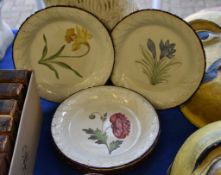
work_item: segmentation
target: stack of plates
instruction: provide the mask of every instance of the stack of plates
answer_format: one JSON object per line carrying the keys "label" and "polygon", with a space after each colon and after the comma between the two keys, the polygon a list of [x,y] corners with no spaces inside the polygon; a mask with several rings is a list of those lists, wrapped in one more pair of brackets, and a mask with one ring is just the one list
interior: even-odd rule
{"label": "stack of plates", "polygon": [[[89,169],[94,172],[104,172],[122,169],[132,166],[143,160],[152,150],[158,139],[160,131],[159,121],[155,109],[165,109],[177,106],[188,100],[197,89],[202,79],[205,66],[205,57],[202,46],[196,34],[188,24],[179,18],[169,13],[155,10],[144,10],[133,13],[121,20],[114,28],[110,35],[102,23],[92,14],[77,8],[71,7],[58,6],[44,9],[36,13],[26,20],[20,29],[14,42],[13,53],[15,66],[19,69],[33,69],[36,75],[36,79],[40,96],[49,100],[57,102],[63,102],[58,108],[54,116],[51,127],[52,136],[59,151],[74,164],[84,169]],[[104,86],[110,78],[114,86]]]}
{"label": "stack of plates", "polygon": [[59,150],[76,165],[82,166],[100,172],[111,171],[121,169],[133,165],[148,155],[155,145],[159,134],[159,121],[156,113],[153,107],[145,98],[138,94],[129,90],[120,87],[108,86],[100,86],[81,91],[73,95],[63,102],[58,108],[54,116],[51,129],[53,138]]}

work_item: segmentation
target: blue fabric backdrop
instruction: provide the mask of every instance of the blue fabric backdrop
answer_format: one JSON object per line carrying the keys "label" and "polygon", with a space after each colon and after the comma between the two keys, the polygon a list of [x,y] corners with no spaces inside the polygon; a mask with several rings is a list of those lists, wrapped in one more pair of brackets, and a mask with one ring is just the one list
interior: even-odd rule
{"label": "blue fabric backdrop", "polygon": [[[159,116],[161,127],[161,134],[158,143],[150,157],[139,165],[138,167],[120,174],[118,175],[166,175],[166,171],[173,160],[179,148],[188,136],[197,129],[189,122],[185,119],[183,115],[178,108],[174,108],[167,110],[157,111]],[[56,109],[59,104],[48,101],[44,99],[41,99],[41,105],[43,113],[43,120],[36,161],[34,172],[34,175],[81,175],[81,173],[77,171],[72,167],[62,160],[58,155],[54,147],[50,131],[51,120]],[[0,69],[14,69],[12,58],[12,45],[8,49],[4,59],[0,63]]]}

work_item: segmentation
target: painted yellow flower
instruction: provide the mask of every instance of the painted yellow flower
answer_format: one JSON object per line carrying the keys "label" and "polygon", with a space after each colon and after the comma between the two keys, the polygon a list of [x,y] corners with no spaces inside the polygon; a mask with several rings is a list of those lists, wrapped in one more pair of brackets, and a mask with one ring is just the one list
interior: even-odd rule
{"label": "painted yellow flower", "polygon": [[89,45],[88,42],[92,37],[92,35],[86,30],[88,29],[82,28],[80,29],[77,25],[76,29],[77,35],[72,45],[72,50],[74,51],[80,49],[81,45]]}
{"label": "painted yellow flower", "polygon": [[69,43],[70,43],[75,40],[76,37],[75,28],[69,28],[71,29],[67,29],[65,37],[66,42]]}

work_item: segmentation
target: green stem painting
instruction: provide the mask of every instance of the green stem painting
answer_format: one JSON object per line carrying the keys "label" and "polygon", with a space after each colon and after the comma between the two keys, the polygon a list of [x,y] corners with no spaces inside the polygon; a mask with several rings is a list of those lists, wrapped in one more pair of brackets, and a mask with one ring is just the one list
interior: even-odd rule
{"label": "green stem painting", "polygon": [[[109,118],[111,125],[110,125],[104,129],[104,123],[107,122],[108,118],[108,117],[107,113],[102,114],[98,112],[94,112],[89,115],[89,119],[93,120],[96,118],[96,114],[100,119],[102,124],[101,129],[98,128],[94,129],[90,128],[86,129],[82,129],[88,136],[89,134],[88,140],[90,140],[94,141],[95,144],[104,145],[107,149],[110,156],[112,152],[119,148],[122,144],[124,139],[129,135],[130,131],[130,122],[124,114],[120,113],[116,113],[112,114]],[[111,139],[110,141],[110,137],[106,131],[110,129],[111,129],[113,134],[117,139]]]}
{"label": "green stem painting", "polygon": [[74,74],[81,78],[83,78],[83,77],[78,71],[67,64],[61,61],[58,61],[55,59],[63,57],[64,58],[80,58],[88,54],[90,50],[90,46],[87,44],[84,45],[88,48],[87,49],[86,52],[80,55],[74,56],[70,56],[62,55],[62,53],[64,50],[66,46],[67,45],[62,45],[59,50],[50,56],[47,56],[48,52],[48,44],[47,39],[45,35],[45,34],[43,35],[44,43],[45,44],[42,53],[42,55],[38,63],[45,66],[51,70],[52,71],[53,71],[57,79],[60,79],[59,74],[55,66],[56,65],[68,70],[72,71]]}
{"label": "green stem painting", "polygon": [[167,82],[170,76],[168,72],[171,68],[172,66],[177,65],[181,65],[181,62],[177,61],[176,62],[175,56],[176,50],[175,48],[176,44],[174,43],[170,43],[169,39],[166,42],[160,41],[159,46],[160,50],[160,54],[161,55],[157,56],[157,51],[155,43],[151,39],[147,39],[147,48],[142,46],[140,46],[140,50],[142,54],[143,58],[139,60],[137,60],[134,62],[140,65],[141,65],[143,73],[147,76],[149,80],[152,85],[156,85],[162,83]]}
{"label": "green stem painting", "polygon": [[[48,55],[48,41],[46,36],[44,33],[43,36],[44,46],[42,51],[42,55],[38,62],[39,64],[43,65],[53,72],[56,78],[59,79],[60,77],[58,70],[55,68],[58,66],[64,69],[71,71],[77,76],[80,78],[84,78],[83,77],[77,70],[70,66],[66,63],[62,61],[59,60],[62,58],[80,58],[85,57],[89,53],[91,48],[90,47],[89,41],[92,37],[92,36],[87,30],[87,29],[77,26],[74,28],[70,28],[66,30],[65,39],[66,43],[61,46],[54,54],[50,55]],[[72,52],[78,51],[79,49],[83,50],[81,54],[79,55],[64,55],[63,52],[66,47],[66,44],[73,44],[72,45]],[[80,48],[82,48],[83,45],[83,49]]]}

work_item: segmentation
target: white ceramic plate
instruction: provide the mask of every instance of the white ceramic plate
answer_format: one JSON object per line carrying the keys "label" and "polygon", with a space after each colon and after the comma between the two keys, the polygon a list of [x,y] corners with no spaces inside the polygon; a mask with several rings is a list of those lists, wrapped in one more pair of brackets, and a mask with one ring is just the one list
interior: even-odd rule
{"label": "white ceramic plate", "polygon": [[66,99],[58,108],[53,118],[51,126],[52,136],[59,150],[68,158],[74,162],[88,167],[92,169],[111,170],[121,168],[133,164],[148,154],[154,146],[159,134],[159,122],[157,114],[151,104],[138,94],[132,91],[120,87],[108,86],[101,86],[87,89],[79,92]]}
{"label": "white ceramic plate", "polygon": [[20,29],[14,43],[13,52],[14,62],[17,69],[32,69],[35,71],[38,88],[41,96],[49,100],[60,102],[75,92],[85,88],[97,85],[103,85],[109,77],[112,69],[114,58],[114,51],[111,39],[107,30],[99,20],[89,13],[76,8],[59,6],[55,7],[52,7],[39,11],[26,20]]}
{"label": "white ceramic plate", "polygon": [[202,79],[205,65],[205,58],[202,46],[197,36],[187,23],[175,16],[166,12],[154,10],[143,10],[130,15],[117,24],[112,32],[116,53],[116,59],[114,69],[112,76],[112,80],[115,85],[126,87],[134,90],[145,96],[156,108],[161,109],[169,108],[179,105],[188,99],[197,89]]}

